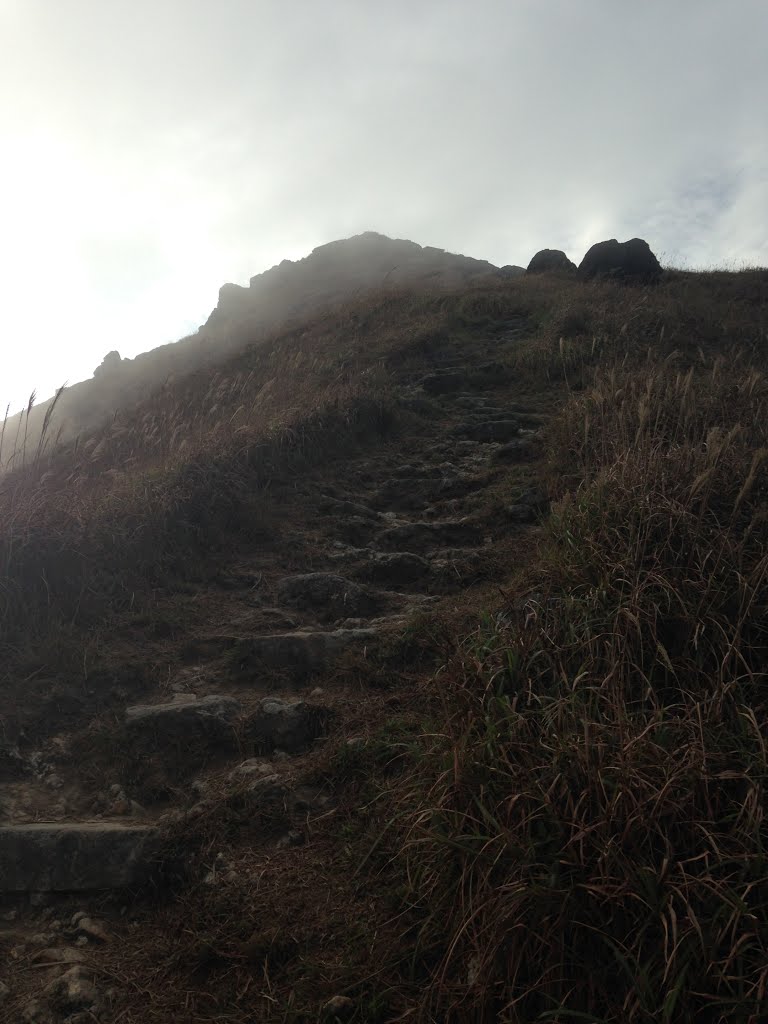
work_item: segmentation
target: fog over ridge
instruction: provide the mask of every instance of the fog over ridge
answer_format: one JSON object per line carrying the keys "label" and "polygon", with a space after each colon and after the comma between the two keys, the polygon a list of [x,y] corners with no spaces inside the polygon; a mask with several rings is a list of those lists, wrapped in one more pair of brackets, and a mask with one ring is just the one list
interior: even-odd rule
{"label": "fog over ridge", "polygon": [[762,0],[687,0],[615,6],[605,0],[526,2],[436,0],[374,8],[343,0],[326,4],[228,1],[215,5],[196,0],[133,4],[4,0],[0,5],[0,85],[11,100],[0,111],[1,199],[0,273],[6,358],[0,400],[20,405],[34,386],[45,396],[63,381],[85,379],[110,349],[129,357],[185,335],[206,319],[223,280],[246,286],[252,274],[369,228],[502,264],[524,264],[539,247],[561,247],[577,260],[597,238],[646,236],[660,257],[694,266],[768,262],[768,151],[762,98],[768,86],[764,49],[768,10]]}

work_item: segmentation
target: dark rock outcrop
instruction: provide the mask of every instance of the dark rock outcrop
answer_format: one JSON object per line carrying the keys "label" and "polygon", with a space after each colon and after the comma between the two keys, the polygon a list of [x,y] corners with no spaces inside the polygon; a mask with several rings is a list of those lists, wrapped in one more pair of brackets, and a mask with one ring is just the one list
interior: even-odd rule
{"label": "dark rock outcrop", "polygon": [[612,239],[597,243],[588,250],[578,268],[579,275],[585,279],[603,277],[640,283],[654,283],[661,277],[662,269],[657,259],[646,241],[637,237],[622,243]]}
{"label": "dark rock outcrop", "polygon": [[118,351],[112,349],[104,358],[99,366],[94,371],[94,378],[114,375],[120,371],[122,362],[121,357]]}
{"label": "dark rock outcrop", "polygon": [[217,305],[211,313],[204,327],[216,326],[220,321],[236,318],[241,314],[247,313],[249,302],[251,295],[249,288],[232,283],[225,283],[220,287]]}
{"label": "dark rock outcrop", "polygon": [[576,266],[566,255],[563,251],[554,249],[543,249],[536,253],[531,260],[526,270],[526,274],[532,274],[556,271],[576,271]]}
{"label": "dark rock outcrop", "polygon": [[325,305],[334,303],[365,290],[405,284],[457,285],[498,272],[496,267],[486,261],[451,253],[432,246],[423,247],[409,240],[389,238],[372,230],[359,235],[325,244],[317,248],[308,256],[297,261],[284,260],[278,265],[251,278],[248,288],[227,284],[220,291],[218,304],[205,325],[205,329],[215,329],[247,320],[253,324],[273,323],[308,313]]}

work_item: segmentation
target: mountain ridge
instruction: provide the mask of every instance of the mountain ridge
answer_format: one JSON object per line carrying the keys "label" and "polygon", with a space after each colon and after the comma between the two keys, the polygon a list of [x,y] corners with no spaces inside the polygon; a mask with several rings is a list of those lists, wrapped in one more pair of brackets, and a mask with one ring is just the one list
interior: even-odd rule
{"label": "mountain ridge", "polygon": [[[366,231],[360,234],[322,244],[297,261],[286,260],[251,278],[248,287],[227,283],[220,288],[219,303],[201,329],[234,319],[244,310],[258,315],[260,304],[272,305],[278,315],[310,312],[319,302],[340,298],[339,281],[343,282],[344,298],[351,292],[390,285],[415,284],[438,280],[442,284],[459,284],[484,275],[498,273],[501,269],[488,261],[453,253],[433,246],[422,246],[410,240],[392,238],[375,231]],[[524,273],[523,267],[505,268],[505,272]]]}
{"label": "mountain ridge", "polygon": [[[49,414],[48,432],[68,437],[96,428],[118,410],[125,410],[169,379],[202,367],[212,366],[246,344],[252,344],[282,324],[313,315],[326,308],[375,290],[404,288],[451,288],[496,275],[513,276],[525,273],[522,267],[499,268],[488,262],[368,230],[354,236],[325,243],[297,261],[286,260],[251,278],[247,287],[227,282],[220,287],[217,305],[196,333],[123,360],[115,349],[108,353],[91,378],[66,387],[57,399],[52,417],[53,398],[46,399],[30,409],[25,426],[31,440],[37,436]],[[25,412],[8,419],[6,434],[12,437]]]}

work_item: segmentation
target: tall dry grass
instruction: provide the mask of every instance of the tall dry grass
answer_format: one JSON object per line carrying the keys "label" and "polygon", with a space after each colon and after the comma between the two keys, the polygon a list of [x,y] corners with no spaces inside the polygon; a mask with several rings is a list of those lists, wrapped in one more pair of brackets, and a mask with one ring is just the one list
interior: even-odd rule
{"label": "tall dry grass", "polygon": [[438,677],[446,724],[398,802],[410,814],[403,855],[415,902],[423,918],[418,946],[437,962],[419,1007],[419,1019],[433,1021],[688,1022],[758,1022],[768,1019],[768,688],[768,385],[766,353],[747,343],[719,356],[691,343],[687,355],[658,346],[645,354],[641,339],[594,372],[590,385],[570,401],[550,429],[551,488],[556,501],[548,529],[548,544],[527,601],[482,622]]}

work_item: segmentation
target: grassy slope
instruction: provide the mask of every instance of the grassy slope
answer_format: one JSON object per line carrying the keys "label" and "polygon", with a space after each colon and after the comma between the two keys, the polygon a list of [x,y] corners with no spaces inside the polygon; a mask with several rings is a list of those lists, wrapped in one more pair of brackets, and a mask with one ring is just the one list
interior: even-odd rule
{"label": "grassy slope", "polygon": [[[445,296],[390,296],[328,315],[231,362],[214,378],[192,377],[98,435],[5,480],[0,499],[3,587],[4,690],[19,704],[32,705],[55,671],[77,677],[83,650],[110,620],[142,605],[152,614],[153,589],[162,581],[171,588],[248,538],[267,514],[274,484],[328,464],[393,427],[401,385],[446,344],[471,355],[473,337],[497,322],[525,312],[540,328],[509,363],[524,389],[564,383],[571,395],[548,430],[545,478],[555,505],[534,565],[509,567],[502,594],[469,608],[461,637],[452,641],[450,623],[422,622],[425,643],[440,635],[441,668],[404,694],[397,714],[372,700],[368,730],[376,739],[361,752],[330,748],[311,769],[344,796],[340,844],[338,817],[287,877],[271,874],[264,914],[326,915],[326,935],[337,957],[288,948],[267,937],[263,948],[243,952],[238,896],[188,894],[166,911],[165,927],[187,929],[177,951],[191,987],[258,987],[261,1019],[308,1020],[318,993],[344,989],[355,997],[357,1020],[506,1021],[758,1021],[764,1019],[768,978],[768,882],[766,878],[766,509],[768,276],[752,273],[673,276],[654,291],[549,279],[486,285]],[[198,1001],[193,1019],[253,1019],[254,1008],[218,1016]]]}
{"label": "grassy slope", "polygon": [[766,721],[768,448],[766,358],[766,275],[683,279],[671,309],[652,295],[601,349],[584,354],[594,365],[587,388],[569,401],[549,431],[551,490],[557,500],[529,600],[519,612],[483,621],[446,666],[447,726],[415,773],[405,857],[436,943],[448,916],[454,923],[421,1008],[431,1019],[532,1021],[537,1019],[757,1021],[765,1018],[768,944],[768,879],[766,871]]}
{"label": "grassy slope", "polygon": [[199,565],[229,538],[240,538],[269,503],[270,487],[310,466],[355,449],[367,437],[387,432],[397,411],[398,381],[429,367],[431,354],[472,336],[473,331],[518,312],[547,308],[547,290],[532,288],[526,294],[494,286],[445,294],[388,294],[320,316],[223,364],[216,374],[201,370],[154,395],[90,437],[27,458],[27,465],[0,481],[0,570],[4,583],[0,597],[0,622],[7,685],[22,674],[46,675],[46,646],[59,673],[68,647],[82,648],[82,629],[97,626],[114,613],[137,607],[155,588]]}

